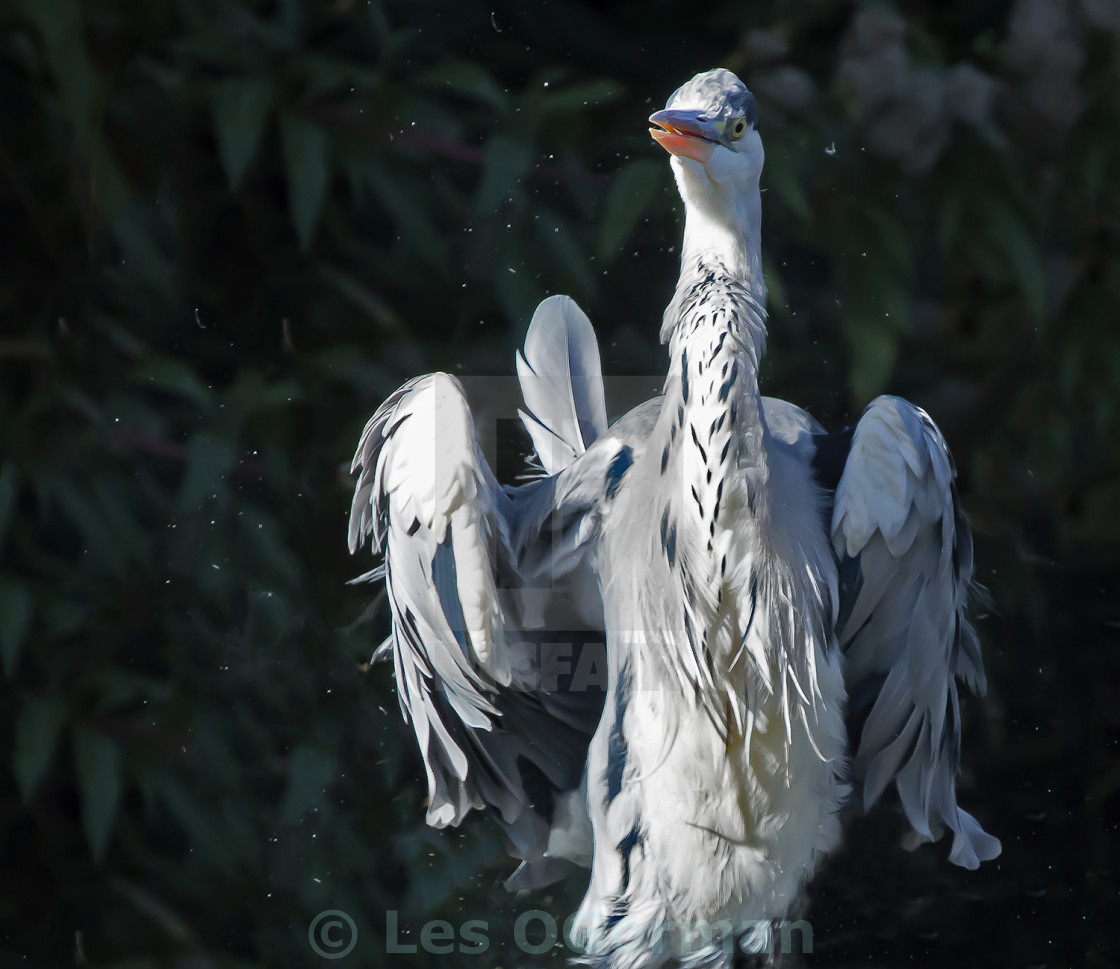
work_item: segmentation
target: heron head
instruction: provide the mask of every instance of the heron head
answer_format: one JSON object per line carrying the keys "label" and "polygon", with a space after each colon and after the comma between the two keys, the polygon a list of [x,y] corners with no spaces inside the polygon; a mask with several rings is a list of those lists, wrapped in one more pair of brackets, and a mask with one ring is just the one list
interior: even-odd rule
{"label": "heron head", "polygon": [[764,158],[762,142],[758,133],[758,107],[754,97],[736,75],[726,69],[717,69],[696,75],[669,98],[665,109],[650,116],[652,137],[672,155],[672,167],[682,198],[688,206],[698,206],[711,216],[726,219],[757,195]]}

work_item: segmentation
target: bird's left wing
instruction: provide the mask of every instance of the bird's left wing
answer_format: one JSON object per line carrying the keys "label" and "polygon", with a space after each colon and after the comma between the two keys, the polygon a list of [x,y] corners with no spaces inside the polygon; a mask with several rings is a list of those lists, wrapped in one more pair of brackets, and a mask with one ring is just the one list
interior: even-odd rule
{"label": "bird's left wing", "polygon": [[923,839],[934,839],[947,827],[955,833],[950,860],[969,869],[1000,854],[1000,841],[984,832],[977,821],[957,805],[955,784],[960,760],[960,715],[956,679],[962,679],[976,695],[986,690],[978,639],[965,614],[973,570],[971,536],[957,497],[953,462],[941,433],[923,410],[895,397],[880,397],[870,404],[855,429],[835,494],[832,519],[833,544],[840,562],[841,596],[838,635],[846,656],[846,672],[853,718],[864,717],[855,756],[856,777],[862,782],[865,808],[873,804],[893,779],[910,823]]}

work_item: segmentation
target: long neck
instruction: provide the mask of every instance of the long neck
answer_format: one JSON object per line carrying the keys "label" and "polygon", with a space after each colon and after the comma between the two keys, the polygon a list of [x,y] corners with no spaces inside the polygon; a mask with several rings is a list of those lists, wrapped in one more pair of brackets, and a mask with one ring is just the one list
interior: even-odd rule
{"label": "long neck", "polygon": [[761,302],[765,302],[765,287],[761,267],[761,202],[759,193],[755,191],[744,194],[735,200],[733,212],[712,213],[706,205],[699,203],[687,205],[684,237],[682,251],[682,268],[691,260],[707,258],[721,262],[740,279],[749,283]]}
{"label": "long neck", "polygon": [[[669,337],[671,361],[665,388],[666,397],[676,397],[683,410],[702,411],[718,423],[720,414],[728,413],[728,429],[735,425],[741,433],[754,425],[761,430],[761,401],[758,383],[759,361],[766,345],[765,309],[749,282],[712,253],[704,253],[683,269],[675,300],[678,312]],[[748,434],[742,441],[742,447],[761,446],[761,435]]]}
{"label": "long neck", "polygon": [[[734,211],[715,214],[702,202],[686,203],[686,214],[680,274],[674,295],[664,313],[661,335],[662,342],[670,342],[683,318],[692,290],[705,279],[708,270],[715,269],[739,286],[748,290],[764,315],[766,288],[761,265],[761,202],[759,192],[744,193],[736,201]],[[756,362],[762,351],[761,344],[755,357]],[[765,333],[763,325],[761,335],[764,343]]]}
{"label": "long neck", "polygon": [[712,212],[711,203],[701,200],[690,203],[685,190],[686,218],[680,273],[674,295],[664,314],[661,341],[670,343],[670,353],[674,366],[686,355],[686,346],[693,342],[711,345],[726,332],[729,339],[720,343],[724,353],[743,356],[742,365],[757,397],[757,369],[766,342],[765,315],[766,289],[761,266],[761,202],[758,191],[737,194],[731,211]]}
{"label": "long neck", "polygon": [[688,212],[681,272],[673,300],[666,312],[662,334],[669,342],[671,361],[664,394],[671,410],[678,413],[681,431],[687,431],[685,448],[694,443],[699,462],[689,462],[705,482],[753,468],[754,484],[761,484],[767,475],[763,444],[763,429],[757,367],[765,346],[765,296],[758,239],[760,226],[756,211],[736,233],[692,210]]}

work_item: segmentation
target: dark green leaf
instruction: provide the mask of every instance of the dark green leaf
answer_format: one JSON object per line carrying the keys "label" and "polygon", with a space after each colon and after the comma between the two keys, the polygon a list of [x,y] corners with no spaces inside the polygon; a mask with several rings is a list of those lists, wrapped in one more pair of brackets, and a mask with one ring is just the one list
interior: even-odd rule
{"label": "dark green leaf", "polygon": [[117,743],[102,733],[83,726],[76,726],[73,733],[74,752],[81,800],[83,825],[88,843],[95,861],[103,860],[121,796],[121,753]]}
{"label": "dark green leaf", "polygon": [[112,223],[112,232],[121,253],[121,270],[132,286],[141,289],[149,299],[154,296],[162,300],[173,299],[178,290],[177,268],[173,258],[164,245],[164,239],[161,233],[166,227],[148,213],[140,209],[134,209],[115,218]]}
{"label": "dark green leaf", "polygon": [[326,132],[318,125],[293,115],[285,115],[280,124],[288,186],[289,201],[293,222],[302,249],[308,250],[321,214],[329,178],[329,146]]}
{"label": "dark green leaf", "polygon": [[63,113],[83,147],[87,147],[86,140],[93,126],[92,107],[96,90],[91,78],[92,71],[83,40],[82,5],[76,0],[24,0],[21,4],[23,15],[29,18],[39,30],[48,64],[54,76]]}
{"label": "dark green leaf", "polygon": [[6,576],[0,579],[0,662],[2,662],[5,675],[10,677],[14,671],[22,648],[26,640],[34,610],[33,598],[30,590],[20,581]]}
{"label": "dark green leaf", "polygon": [[231,187],[235,189],[239,186],[256,152],[274,99],[272,86],[269,79],[260,77],[248,77],[226,81],[215,89],[214,109],[215,127],[220,157]]}
{"label": "dark green leaf", "polygon": [[16,723],[13,770],[24,804],[30,802],[46,774],[53,759],[61,729],[66,719],[66,709],[62,702],[54,698],[32,697],[25,702]]}

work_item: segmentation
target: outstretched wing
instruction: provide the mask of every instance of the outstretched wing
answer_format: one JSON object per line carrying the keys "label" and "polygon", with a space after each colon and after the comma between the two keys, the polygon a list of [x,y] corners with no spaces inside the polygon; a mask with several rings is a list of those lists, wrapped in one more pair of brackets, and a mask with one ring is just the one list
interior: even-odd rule
{"label": "outstretched wing", "polygon": [[832,539],[840,562],[841,596],[838,635],[845,654],[852,720],[863,719],[855,760],[856,778],[862,781],[864,806],[869,808],[893,779],[912,828],[925,839],[936,839],[946,826],[955,832],[950,861],[971,869],[1001,853],[1000,843],[957,805],[955,785],[960,759],[960,717],[956,678],[963,680],[976,695],[986,690],[978,639],[965,614],[973,570],[971,536],[956,494],[954,466],[943,437],[925,411],[897,398],[883,396],[870,403],[856,427],[836,491],[832,519]]}
{"label": "outstretched wing", "polygon": [[492,804],[507,822],[515,822],[524,807],[524,797],[510,753],[491,741],[500,714],[495,700],[502,688],[531,689],[538,674],[531,656],[513,649],[506,637],[508,606],[499,592],[496,576],[509,565],[505,499],[477,447],[469,411],[458,382],[444,373],[414,379],[392,394],[366,425],[351,467],[358,475],[350,518],[349,543],[352,554],[372,535],[373,552],[384,552],[384,564],[362,578],[385,578],[392,617],[392,634],[382,648],[392,648],[402,714],[413,726],[427,771],[429,794],[427,821],[436,827],[459,823],[468,810]]}
{"label": "outstretched wing", "polygon": [[518,522],[513,503],[497,483],[477,445],[469,409],[457,380],[445,374],[432,374],[407,382],[380,407],[364,429],[351,469],[357,476],[348,536],[352,553],[371,537],[374,552],[383,554],[383,564],[354,581],[385,579],[393,631],[374,656],[392,653],[402,714],[413,726],[427,774],[429,799],[426,821],[434,826],[458,825],[471,808],[493,807],[510,843],[510,853],[526,862],[506,884],[515,888],[543,885],[564,873],[560,858],[586,863],[586,814],[579,791],[588,744],[603,702],[592,692],[557,694],[541,659],[556,663],[549,649],[570,648],[579,654],[578,632],[565,640],[553,629],[523,629],[524,583],[510,549],[510,529]]}

